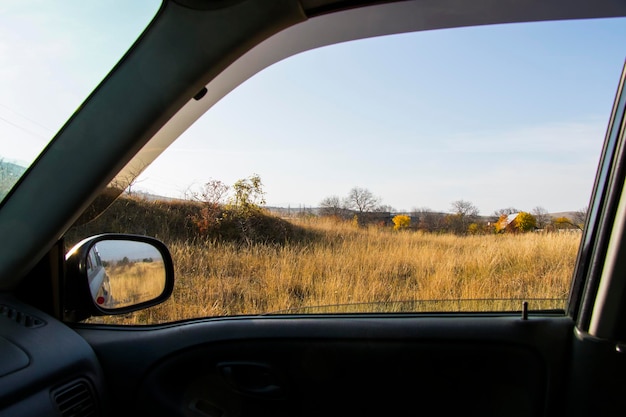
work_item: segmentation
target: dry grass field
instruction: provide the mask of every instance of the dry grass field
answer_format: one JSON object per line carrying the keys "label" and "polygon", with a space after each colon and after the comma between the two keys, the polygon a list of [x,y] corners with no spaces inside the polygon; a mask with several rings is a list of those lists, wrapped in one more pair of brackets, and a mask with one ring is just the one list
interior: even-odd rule
{"label": "dry grass field", "polygon": [[120,264],[106,268],[108,274],[110,278],[110,289],[115,298],[115,307],[122,307],[153,299],[161,294],[165,281],[165,271],[163,262],[139,262],[124,264]]}
{"label": "dry grass field", "polygon": [[439,235],[377,227],[356,228],[350,224],[324,219],[297,220],[299,225],[316,231],[320,238],[312,242],[280,245],[253,244],[249,245],[211,241],[191,244],[170,244],[175,265],[176,279],[174,294],[166,303],[127,317],[106,318],[106,322],[130,324],[156,323],[201,317],[265,313],[289,310],[297,312],[371,312],[520,310],[522,299],[530,301],[529,309],[564,308],[567,297],[581,234],[562,233],[542,234],[537,233],[469,236]]}

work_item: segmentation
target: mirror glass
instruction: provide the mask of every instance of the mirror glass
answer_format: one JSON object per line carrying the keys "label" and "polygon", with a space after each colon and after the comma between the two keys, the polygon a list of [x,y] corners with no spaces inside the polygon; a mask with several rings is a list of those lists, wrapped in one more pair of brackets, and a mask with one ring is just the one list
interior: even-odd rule
{"label": "mirror glass", "polygon": [[166,271],[162,255],[155,247],[145,242],[114,240],[104,240],[96,243],[88,252],[86,264],[90,289],[93,299],[98,306],[107,309],[115,309],[138,304],[155,299],[164,291],[166,280]]}

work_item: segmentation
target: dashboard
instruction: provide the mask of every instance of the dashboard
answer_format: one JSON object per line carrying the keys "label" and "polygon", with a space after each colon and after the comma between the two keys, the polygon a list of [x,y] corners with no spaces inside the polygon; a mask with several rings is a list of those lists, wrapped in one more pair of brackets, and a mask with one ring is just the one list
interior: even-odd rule
{"label": "dashboard", "polygon": [[96,356],[89,344],[73,330],[52,317],[23,303],[11,296],[0,295],[0,416],[24,417],[35,416],[69,416],[76,417],[99,416],[105,403],[104,394],[103,373]]}

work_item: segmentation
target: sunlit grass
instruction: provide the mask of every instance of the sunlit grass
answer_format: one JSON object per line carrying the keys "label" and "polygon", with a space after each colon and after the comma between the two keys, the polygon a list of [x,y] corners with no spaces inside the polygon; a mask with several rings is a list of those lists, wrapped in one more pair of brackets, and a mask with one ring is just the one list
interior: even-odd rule
{"label": "sunlit grass", "polygon": [[[443,311],[520,310],[522,299],[530,301],[530,308],[563,308],[567,297],[581,234],[560,233],[546,234],[535,233],[469,236],[440,235],[378,227],[356,228],[350,224],[323,219],[298,220],[300,225],[318,232],[321,237],[312,243],[288,243],[284,245],[253,244],[249,245],[211,241],[202,243],[169,245],[175,262],[176,282],[173,297],[164,304],[128,317],[116,318],[114,322],[143,324],[201,317],[267,313],[287,310],[311,312]],[[448,300],[415,304],[414,300]],[[539,303],[532,299],[554,299],[558,301]],[[347,305],[326,310],[313,307]],[[481,301],[485,299],[502,299],[515,301]]]}

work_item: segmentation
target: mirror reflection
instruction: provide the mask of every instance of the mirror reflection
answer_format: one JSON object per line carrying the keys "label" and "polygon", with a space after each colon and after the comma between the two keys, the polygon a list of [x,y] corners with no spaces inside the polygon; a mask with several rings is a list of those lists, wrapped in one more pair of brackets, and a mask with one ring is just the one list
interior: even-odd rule
{"label": "mirror reflection", "polygon": [[89,250],[86,261],[87,272],[91,294],[94,301],[98,306],[108,309],[114,309],[137,304],[152,300],[161,295],[165,287],[166,275],[163,257],[155,247],[144,242],[115,240],[104,240],[97,243]]}

